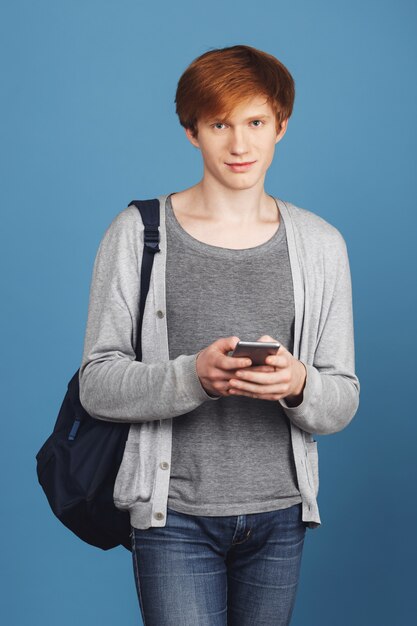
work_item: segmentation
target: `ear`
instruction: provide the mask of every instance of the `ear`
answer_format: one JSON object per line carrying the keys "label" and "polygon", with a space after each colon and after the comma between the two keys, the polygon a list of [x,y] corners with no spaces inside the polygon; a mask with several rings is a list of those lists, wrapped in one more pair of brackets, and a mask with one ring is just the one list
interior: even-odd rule
{"label": "ear", "polygon": [[288,124],[288,119],[285,119],[285,120],[281,122],[281,129],[277,134],[276,140],[275,142],[276,144],[282,139],[286,132]]}
{"label": "ear", "polygon": [[188,139],[195,147],[199,148],[199,144],[198,140],[194,135],[191,129],[186,127],[185,132]]}

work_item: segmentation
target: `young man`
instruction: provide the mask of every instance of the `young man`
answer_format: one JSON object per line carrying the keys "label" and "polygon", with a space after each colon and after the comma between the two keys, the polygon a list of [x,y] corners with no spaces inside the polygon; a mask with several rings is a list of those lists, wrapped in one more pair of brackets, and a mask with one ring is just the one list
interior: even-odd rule
{"label": "young man", "polygon": [[[252,626],[289,624],[293,610],[306,528],[319,526],[317,444],[312,435],[338,432],[350,422],[358,407],[359,383],[355,374],[350,274],[346,247],[339,231],[318,216],[265,193],[264,180],[276,146],[286,132],[294,101],[294,82],[288,70],[274,57],[244,45],[206,52],[189,66],[179,81],[176,96],[177,112],[190,142],[201,151],[204,167],[202,181],[187,190],[159,198],[161,215],[161,253],[156,254],[142,327],[142,362],[134,361],[144,226],[135,207],[129,207],[117,215],[103,237],[94,266],[84,350],[80,374],[80,398],[88,413],[100,419],[132,422],[114,493],[115,505],[130,512],[134,574],[144,623],[148,626]],[[281,348],[262,365],[229,355],[239,340],[279,341]]]}

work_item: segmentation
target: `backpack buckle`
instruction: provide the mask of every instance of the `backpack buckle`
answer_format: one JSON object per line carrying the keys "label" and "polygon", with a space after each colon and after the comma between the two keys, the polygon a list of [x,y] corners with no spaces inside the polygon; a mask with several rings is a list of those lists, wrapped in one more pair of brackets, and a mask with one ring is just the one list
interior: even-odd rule
{"label": "backpack buckle", "polygon": [[157,226],[155,229],[151,228],[147,228],[145,231],[145,240],[144,244],[148,251],[153,254],[160,251],[159,245],[160,237],[159,230]]}

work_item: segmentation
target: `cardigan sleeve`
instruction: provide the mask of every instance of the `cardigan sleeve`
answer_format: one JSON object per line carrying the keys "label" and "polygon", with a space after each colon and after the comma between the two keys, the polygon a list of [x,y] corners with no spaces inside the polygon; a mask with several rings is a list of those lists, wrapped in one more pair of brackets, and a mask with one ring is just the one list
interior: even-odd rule
{"label": "cardigan sleeve", "polygon": [[[136,209],[132,206],[118,214],[108,228],[101,241],[96,256],[92,274],[83,355],[79,373],[80,401],[87,412],[93,417],[107,421],[142,422],[170,418],[187,413],[206,401],[219,399],[207,394],[198,377],[196,369],[197,354],[180,356],[171,360],[153,359],[148,363],[136,361],[134,339],[136,332],[140,293],[140,270],[143,241],[143,226]],[[148,299],[151,295],[152,281]]]}
{"label": "cardigan sleeve", "polygon": [[340,233],[334,229],[333,245],[336,243],[335,252],[326,259],[326,268],[324,277],[325,287],[323,294],[320,315],[314,347],[311,351],[311,358],[300,357],[306,368],[307,375],[302,401],[298,406],[289,407],[283,398],[280,402],[290,420],[307,433],[328,434],[338,432],[348,425],[356,413],[359,402],[359,382],[355,373],[354,352],[354,339],[351,276],[346,245]]}

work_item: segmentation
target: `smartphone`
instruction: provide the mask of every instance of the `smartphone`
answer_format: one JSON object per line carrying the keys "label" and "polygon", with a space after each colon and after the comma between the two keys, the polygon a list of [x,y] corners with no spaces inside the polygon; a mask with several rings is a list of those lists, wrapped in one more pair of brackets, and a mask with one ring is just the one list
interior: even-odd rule
{"label": "smartphone", "polygon": [[261,365],[265,364],[265,359],[268,355],[272,355],[278,352],[280,345],[278,342],[257,342],[239,341],[230,356],[235,357],[249,357],[252,361],[252,365]]}

